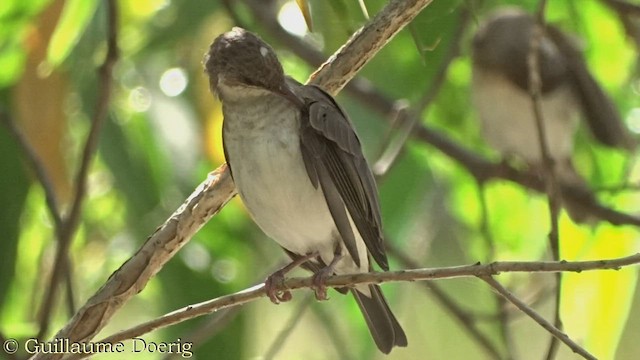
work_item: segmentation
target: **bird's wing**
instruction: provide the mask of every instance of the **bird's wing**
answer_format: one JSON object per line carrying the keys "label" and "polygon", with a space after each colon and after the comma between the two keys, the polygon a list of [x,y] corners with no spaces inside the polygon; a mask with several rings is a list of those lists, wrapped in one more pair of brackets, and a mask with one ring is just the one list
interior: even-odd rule
{"label": "bird's wing", "polygon": [[347,116],[332,97],[316,86],[296,86],[296,90],[305,100],[301,125],[301,149],[306,169],[313,186],[321,186],[334,221],[350,254],[359,267],[359,260],[355,240],[345,208],[365,243],[369,252],[382,269],[387,270],[388,264],[384,248],[377,188],[373,176],[363,155],[359,140]]}
{"label": "bird's wing", "polygon": [[547,30],[547,35],[554,43],[565,59],[572,83],[578,97],[591,132],[597,140],[606,145],[626,149],[631,149],[635,148],[635,142],[625,128],[616,107],[612,101],[605,93],[593,77],[587,67],[580,51],[573,43],[573,41],[556,28],[549,26]]}

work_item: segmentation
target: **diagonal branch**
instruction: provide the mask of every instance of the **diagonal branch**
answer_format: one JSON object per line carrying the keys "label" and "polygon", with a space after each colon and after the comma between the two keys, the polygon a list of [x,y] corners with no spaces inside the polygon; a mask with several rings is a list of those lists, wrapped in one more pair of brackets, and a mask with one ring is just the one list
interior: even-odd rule
{"label": "diagonal branch", "polygon": [[[235,195],[235,188],[226,165],[222,165],[202,184],[194,191],[186,201],[145,243],[122,267],[114,272],[104,285],[76,313],[63,329],[56,334],[56,338],[64,338],[72,342],[89,341],[105,326],[116,311],[133,296],[141,291],[147,283],[178,250],[216,213]],[[370,22],[356,33],[349,42],[315,73],[314,83],[334,93],[352,78],[359,69],[401,29],[415,17],[432,0],[393,0]],[[57,359],[62,354],[44,354],[40,353],[35,355],[34,359]]]}
{"label": "diagonal branch", "polygon": [[373,57],[382,48],[425,7],[430,4],[433,0],[422,0],[400,1],[392,1],[366,26],[357,31],[348,41],[310,76],[309,83],[318,85],[333,95],[337,94]]}
{"label": "diagonal branch", "polygon": [[591,360],[596,360],[596,358],[575,342],[566,334],[546,320],[530,307],[516,297],[491,276],[481,276],[479,277],[493,288],[506,299],[530,317],[556,338],[563,342],[577,354],[581,355],[583,358]]}
{"label": "diagonal branch", "polygon": [[58,203],[57,202],[53,185],[45,168],[42,162],[31,145],[22,133],[17,127],[14,121],[4,109],[0,109],[0,122],[3,122],[17,142],[29,166],[34,172],[36,178],[44,190],[46,204],[50,215],[53,220],[56,234],[59,238],[62,225],[62,220]]}

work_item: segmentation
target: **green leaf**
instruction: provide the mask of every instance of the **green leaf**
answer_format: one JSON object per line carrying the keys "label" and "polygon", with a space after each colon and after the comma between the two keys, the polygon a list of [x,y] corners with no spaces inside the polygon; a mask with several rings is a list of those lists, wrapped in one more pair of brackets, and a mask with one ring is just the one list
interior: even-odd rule
{"label": "green leaf", "polygon": [[97,8],[98,0],[68,0],[65,4],[59,23],[55,30],[47,50],[47,62],[53,67],[57,67],[67,58],[85,30]]}
{"label": "green leaf", "polygon": [[3,43],[0,40],[0,88],[9,86],[17,81],[20,77],[24,69],[25,58],[26,58],[24,51],[20,47],[15,44]]}
{"label": "green leaf", "polygon": [[5,174],[0,182],[0,201],[3,205],[0,209],[0,226],[3,235],[0,244],[0,253],[3,259],[0,263],[0,309],[2,309],[6,296],[14,278],[18,242],[20,231],[20,219],[29,187],[29,183],[20,156],[20,151],[4,126],[0,126],[0,154],[0,173]]}

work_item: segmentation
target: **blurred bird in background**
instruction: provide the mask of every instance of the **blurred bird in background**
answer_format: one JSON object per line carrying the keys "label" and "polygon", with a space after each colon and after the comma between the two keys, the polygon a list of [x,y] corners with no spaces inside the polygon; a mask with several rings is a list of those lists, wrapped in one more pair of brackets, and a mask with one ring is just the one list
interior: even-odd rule
{"label": "blurred bird in background", "polygon": [[[529,69],[530,43],[536,24],[534,17],[518,8],[510,7],[497,10],[480,26],[472,41],[472,101],[480,117],[482,133],[487,142],[507,159],[514,158],[522,160],[533,170],[544,174],[544,165],[532,99],[529,89]],[[626,129],[615,106],[589,72],[582,55],[572,39],[553,26],[545,25],[538,54],[541,85],[541,107],[547,147],[554,166],[554,173],[561,189],[571,188],[592,201],[596,200],[583,177],[576,172],[572,160],[575,134],[578,126],[579,114],[585,119],[594,138],[605,145],[631,151],[635,146],[635,142]],[[577,205],[563,201],[564,206],[573,220],[577,222],[591,221],[587,213]]]}

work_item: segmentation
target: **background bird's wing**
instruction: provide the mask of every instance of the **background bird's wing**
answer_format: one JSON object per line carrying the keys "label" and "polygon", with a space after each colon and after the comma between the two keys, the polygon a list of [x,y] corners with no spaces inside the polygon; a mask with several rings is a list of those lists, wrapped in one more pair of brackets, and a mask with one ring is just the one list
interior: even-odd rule
{"label": "background bird's wing", "polygon": [[566,65],[590,129],[595,138],[605,145],[632,150],[635,146],[635,142],[626,130],[616,107],[612,101],[605,93],[593,77],[587,67],[580,51],[574,44],[572,40],[558,29],[550,26],[547,30],[547,35],[554,43],[566,61]]}
{"label": "background bird's wing", "polygon": [[388,265],[383,243],[379,203],[375,181],[362,152],[361,146],[353,127],[346,115],[332,97],[316,86],[297,86],[298,91],[305,101],[301,124],[301,149],[306,169],[314,186],[321,185],[333,218],[350,254],[359,266],[359,259],[354,237],[345,208],[365,243],[369,252],[382,269],[387,270]]}

